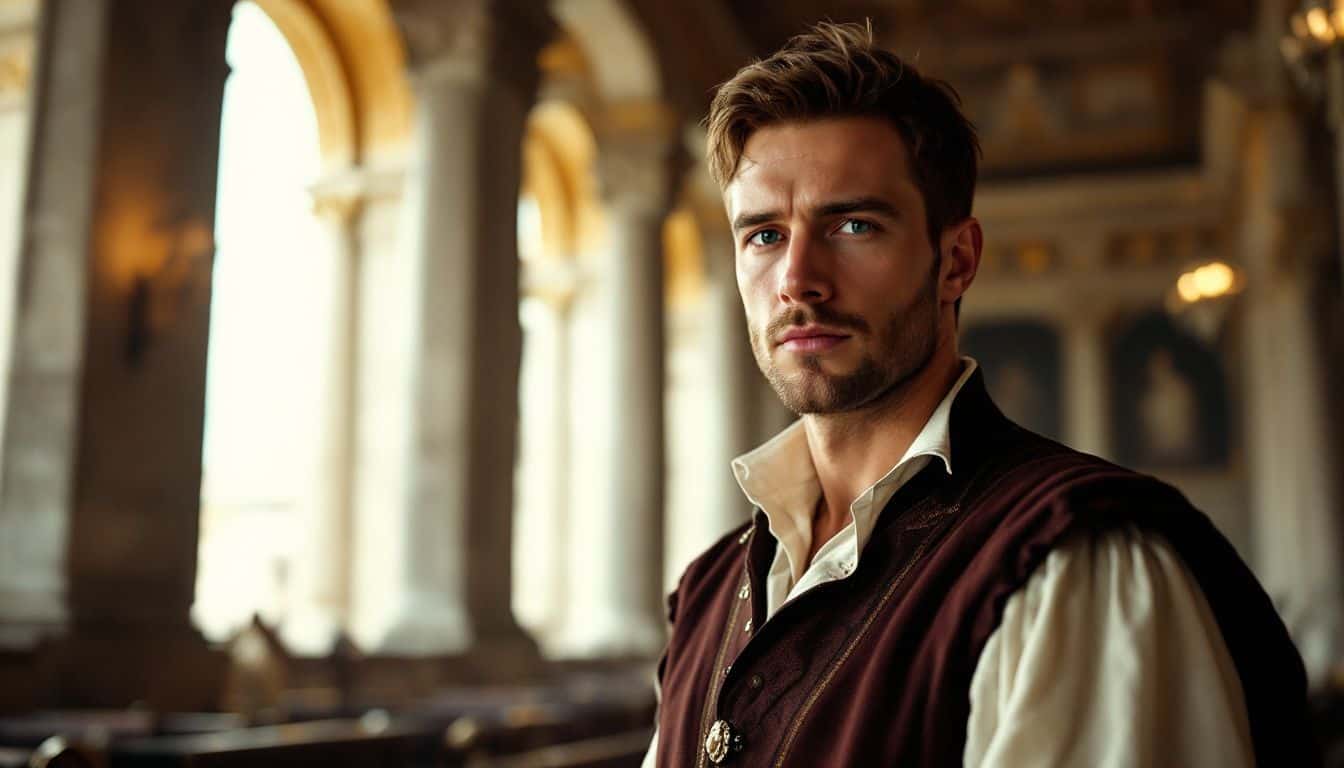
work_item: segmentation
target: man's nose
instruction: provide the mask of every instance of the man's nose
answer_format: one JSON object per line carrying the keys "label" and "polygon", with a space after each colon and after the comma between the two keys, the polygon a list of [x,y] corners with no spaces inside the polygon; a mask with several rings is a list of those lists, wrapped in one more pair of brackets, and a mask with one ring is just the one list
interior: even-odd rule
{"label": "man's nose", "polygon": [[780,282],[778,299],[784,303],[818,304],[831,300],[833,293],[830,256],[823,245],[812,241],[810,237],[803,236],[791,239],[785,257]]}

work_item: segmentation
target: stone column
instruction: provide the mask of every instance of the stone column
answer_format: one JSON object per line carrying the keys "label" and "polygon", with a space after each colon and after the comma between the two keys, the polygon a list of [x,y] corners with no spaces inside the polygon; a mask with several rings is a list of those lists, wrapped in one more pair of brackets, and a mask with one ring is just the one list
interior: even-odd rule
{"label": "stone column", "polygon": [[[140,699],[163,708],[213,707],[222,659],[208,650],[188,619],[195,592],[206,370],[220,117],[226,71],[225,46],[232,1],[202,0],[166,4],[152,0],[68,1],[48,6],[75,19],[106,9],[105,49],[96,114],[97,142],[92,161],[94,207],[87,223],[90,238],[77,263],[87,269],[83,294],[51,296],[62,313],[84,312],[72,505],[67,539],[70,627],[62,652],[62,699],[67,705],[118,706]],[[64,156],[72,151],[39,131],[37,139]],[[50,55],[77,59],[86,53],[62,44]],[[13,446],[25,445],[23,431],[50,429],[34,423],[15,432]],[[35,218],[35,230],[49,223]]]}
{"label": "stone column", "polygon": [[320,185],[315,190],[315,212],[325,226],[331,264],[325,283],[315,286],[324,291],[324,367],[320,397],[319,449],[307,508],[303,510],[303,535],[286,617],[280,631],[290,651],[305,655],[326,655],[349,620],[352,522],[354,430],[357,320],[358,251],[354,227],[360,208],[360,198],[347,194],[329,192]]}
{"label": "stone column", "polygon": [[[571,506],[570,501],[572,405],[570,401],[571,347],[569,320],[570,294],[567,286],[554,285],[538,297],[527,300],[524,345],[536,345],[528,354],[520,393],[521,417],[526,426],[516,478],[516,501],[514,543],[514,608],[544,644],[559,641],[571,600],[569,574]],[[572,264],[565,264],[564,273],[572,273]]]}
{"label": "stone column", "polygon": [[609,333],[602,342],[611,345],[606,392],[609,408],[604,432],[594,436],[606,444],[605,493],[600,508],[579,513],[583,521],[576,520],[576,567],[590,580],[575,578],[576,598],[586,606],[574,618],[582,623],[577,652],[590,655],[655,655],[664,642],[663,573],[663,521],[665,464],[664,409],[665,373],[663,228],[671,197],[671,122],[658,106],[624,112],[623,119],[600,135],[600,177],[609,227],[608,248],[601,275]]}
{"label": "stone column", "polygon": [[0,468],[0,648],[30,648],[44,636],[63,630],[67,619],[66,594],[68,587],[66,551],[72,502],[80,372],[84,344],[86,272],[92,233],[108,4],[74,0],[49,0],[44,6],[32,89],[31,152],[20,224],[19,265],[22,287],[16,294],[5,420],[3,464]]}
{"label": "stone column", "polygon": [[[1110,455],[1109,369],[1105,339],[1105,324],[1108,319],[1104,297],[1090,296],[1073,304],[1061,319],[1065,404],[1065,432],[1069,444],[1078,450],[1102,456]],[[1102,267],[1106,238],[1099,233],[1079,238],[1071,244],[1075,265],[1084,270]]]}
{"label": "stone column", "polygon": [[1248,281],[1244,297],[1246,374],[1246,442],[1251,478],[1252,526],[1255,538],[1254,557],[1257,573],[1276,602],[1301,651],[1313,683],[1323,683],[1344,654],[1344,580],[1341,576],[1338,469],[1330,463],[1320,347],[1307,315],[1307,292],[1302,284],[1302,261],[1315,250],[1329,247],[1330,235],[1309,212],[1318,203],[1306,175],[1307,162],[1300,123],[1285,109],[1262,109],[1250,115],[1238,238]]}
{"label": "stone column", "polygon": [[407,44],[417,105],[414,154],[407,187],[411,253],[418,275],[413,302],[415,345],[411,383],[411,422],[408,488],[402,531],[401,594],[381,651],[417,655],[472,653],[497,657],[536,652],[511,613],[511,536],[520,349],[519,288],[516,218],[521,172],[521,143],[538,76],[534,60],[551,29],[542,5],[526,2],[408,0],[392,4]]}
{"label": "stone column", "polygon": [[[28,164],[31,73],[36,45],[38,6],[36,0],[21,0],[10,4],[6,12],[0,13],[0,167],[6,170],[0,174],[0,373],[9,371],[16,290],[20,228]],[[7,377],[0,375],[0,404],[6,401]],[[5,409],[0,405],[0,436],[4,430]]]}
{"label": "stone column", "polygon": [[[706,443],[709,452],[707,481],[712,489],[710,509],[706,510],[703,541],[706,547],[724,533],[747,520],[750,508],[731,469],[732,460],[753,447],[756,442],[757,381],[760,377],[752,355],[744,310],[736,280],[734,244],[730,232],[724,226],[706,226],[703,231],[703,248],[707,277],[705,304],[706,349],[714,382],[705,422],[709,428]],[[724,218],[719,210],[715,222]]]}
{"label": "stone column", "polygon": [[1079,450],[1104,457],[1110,455],[1110,419],[1107,353],[1101,318],[1085,315],[1068,317],[1063,332],[1063,342],[1065,382],[1066,432],[1069,445]]}

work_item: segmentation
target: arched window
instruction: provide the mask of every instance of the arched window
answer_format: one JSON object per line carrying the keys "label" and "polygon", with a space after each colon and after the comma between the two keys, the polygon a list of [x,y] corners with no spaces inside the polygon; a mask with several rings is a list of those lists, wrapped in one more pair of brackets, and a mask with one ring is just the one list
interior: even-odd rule
{"label": "arched window", "polygon": [[226,52],[231,73],[224,92],[216,227],[217,257],[214,265],[203,460],[202,505],[195,619],[210,638],[225,637],[256,613],[272,623],[284,619],[295,554],[302,536],[299,513],[313,487],[320,421],[315,395],[322,387],[320,302],[330,275],[322,231],[314,216],[308,190],[320,171],[319,133],[313,103],[297,59],[278,28],[257,4],[240,1],[235,9]]}

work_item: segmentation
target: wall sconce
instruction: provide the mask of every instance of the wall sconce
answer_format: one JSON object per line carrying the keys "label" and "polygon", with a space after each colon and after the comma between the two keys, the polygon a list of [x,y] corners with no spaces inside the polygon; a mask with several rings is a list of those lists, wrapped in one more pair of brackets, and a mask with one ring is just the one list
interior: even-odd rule
{"label": "wall sconce", "polygon": [[1230,306],[1230,299],[1245,288],[1246,280],[1243,272],[1234,266],[1218,260],[1213,260],[1190,267],[1179,276],[1167,297],[1167,309],[1176,321],[1207,342],[1212,343],[1221,331]]}
{"label": "wall sconce", "polygon": [[1290,33],[1280,39],[1280,50],[1291,74],[1305,93],[1316,101],[1331,96],[1328,92],[1331,65],[1330,60],[1338,58],[1337,53],[1344,44],[1344,0],[1306,0],[1300,10],[1291,15],[1289,21]]}
{"label": "wall sconce", "polygon": [[[213,255],[214,243],[211,229],[189,218],[177,217],[164,224],[172,230],[167,254],[154,269],[140,270],[131,281],[127,298],[127,327],[124,349],[126,361],[133,367],[141,366],[158,330],[172,325],[178,317],[180,308],[192,301],[193,281],[199,260]],[[166,295],[169,291],[176,291],[177,296]]]}

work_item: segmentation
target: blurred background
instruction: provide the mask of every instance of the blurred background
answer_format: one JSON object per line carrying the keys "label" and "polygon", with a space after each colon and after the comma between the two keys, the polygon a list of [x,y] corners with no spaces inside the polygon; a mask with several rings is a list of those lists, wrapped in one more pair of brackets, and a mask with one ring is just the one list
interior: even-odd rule
{"label": "blurred background", "polygon": [[962,339],[1003,409],[1030,428],[1175,483],[1221,527],[1274,597],[1307,662],[1324,737],[1344,732],[1334,693],[1344,682],[1343,290],[1339,205],[1344,166],[1344,3],[1282,0],[277,0],[0,0],[0,677],[0,764],[28,765],[35,749],[105,765],[183,765],[208,753],[217,764],[638,765],[653,718],[652,670],[665,638],[663,598],[691,558],[749,515],[728,463],[790,422],[752,363],[733,274],[733,250],[718,191],[705,173],[703,118],[715,86],[818,20],[871,21],[883,44],[959,89],[986,151],[975,210],[987,233],[983,266],[961,314]]}

